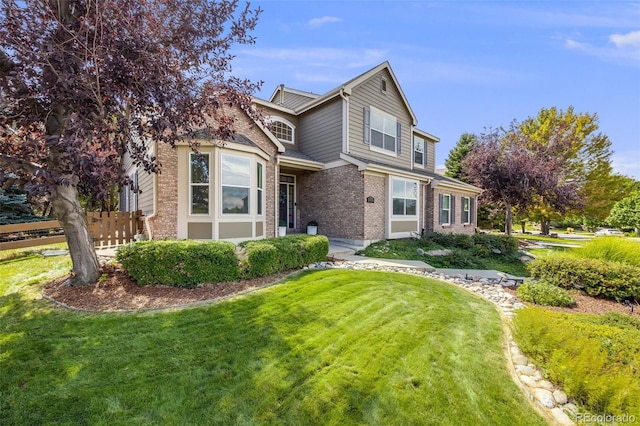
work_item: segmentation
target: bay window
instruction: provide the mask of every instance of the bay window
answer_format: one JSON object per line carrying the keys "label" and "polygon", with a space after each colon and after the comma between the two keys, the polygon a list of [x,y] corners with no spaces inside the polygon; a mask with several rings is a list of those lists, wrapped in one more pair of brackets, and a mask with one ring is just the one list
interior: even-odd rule
{"label": "bay window", "polygon": [[190,157],[189,177],[190,189],[190,213],[196,215],[200,214],[205,215],[209,214],[209,198],[210,168],[210,159],[209,154],[205,153],[196,154],[191,152]]}
{"label": "bay window", "polygon": [[223,154],[221,158],[222,214],[249,214],[250,205],[251,173],[251,160],[246,157],[242,157],[233,155]]}

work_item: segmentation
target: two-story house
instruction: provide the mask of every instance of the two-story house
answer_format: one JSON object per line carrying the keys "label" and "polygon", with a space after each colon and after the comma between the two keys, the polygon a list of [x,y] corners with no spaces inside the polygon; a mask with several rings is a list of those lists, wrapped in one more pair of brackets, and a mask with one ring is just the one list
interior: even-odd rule
{"label": "two-story house", "polygon": [[317,220],[319,233],[355,244],[365,245],[376,240],[408,237],[425,231],[474,233],[476,225],[476,199],[481,189],[435,173],[435,147],[439,138],[417,128],[417,120],[388,62],[385,62],[321,96],[279,85],[268,100],[255,98],[254,103],[268,118],[268,128],[251,120],[241,112],[237,113],[236,136],[221,147],[202,141],[202,156],[194,155],[186,144],[171,148],[167,146],[150,146],[164,166],[160,175],[142,177],[130,166],[130,171],[142,190],[142,194],[123,197],[129,209],[140,208],[148,218],[148,233],[154,238],[179,238],[239,240],[276,236],[279,223],[283,222],[290,232],[304,232],[308,222]]}

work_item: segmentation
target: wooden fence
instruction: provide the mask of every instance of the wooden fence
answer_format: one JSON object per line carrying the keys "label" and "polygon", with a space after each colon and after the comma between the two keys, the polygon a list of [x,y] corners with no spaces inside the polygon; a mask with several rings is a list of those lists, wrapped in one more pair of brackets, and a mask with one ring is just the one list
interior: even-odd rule
{"label": "wooden fence", "polygon": [[[133,212],[87,212],[89,231],[96,247],[104,247],[121,245],[133,241],[135,235],[143,233],[144,228],[143,221],[143,216],[141,211]],[[6,250],[58,243],[66,241],[60,222],[56,220],[7,225],[0,225],[0,250]]]}

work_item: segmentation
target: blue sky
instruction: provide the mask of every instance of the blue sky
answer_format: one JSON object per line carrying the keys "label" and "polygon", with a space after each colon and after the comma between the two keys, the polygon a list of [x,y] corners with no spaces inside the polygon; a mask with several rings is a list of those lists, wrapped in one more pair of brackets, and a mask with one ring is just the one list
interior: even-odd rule
{"label": "blue sky", "polygon": [[282,1],[258,0],[251,3],[263,9],[255,34],[257,44],[235,48],[233,72],[239,77],[265,81],[259,97],[268,98],[279,84],[322,94],[388,59],[419,122],[419,128],[439,137],[436,164],[440,166],[463,132],[479,133],[536,115],[541,108],[557,107],[564,110],[571,105],[579,112],[598,113],[600,129],[612,142],[614,171],[640,180],[640,2],[471,1],[465,2],[387,1]]}

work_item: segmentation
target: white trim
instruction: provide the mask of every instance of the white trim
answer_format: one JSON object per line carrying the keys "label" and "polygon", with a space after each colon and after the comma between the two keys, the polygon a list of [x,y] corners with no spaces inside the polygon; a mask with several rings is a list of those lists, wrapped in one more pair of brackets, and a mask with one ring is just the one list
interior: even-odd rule
{"label": "white trim", "polygon": [[310,160],[300,159],[281,155],[277,157],[281,160],[279,164],[288,166],[294,168],[305,170],[312,170],[317,171],[321,170],[325,167],[324,163]]}
{"label": "white trim", "polygon": [[421,174],[405,171],[394,169],[395,168],[374,164],[369,164],[354,158],[346,154],[342,153],[340,156],[341,159],[349,163],[357,166],[359,171],[374,172],[397,176],[409,179],[412,179],[428,183],[432,182],[432,178]]}
{"label": "white trim", "polygon": [[446,180],[440,180],[434,177],[433,182],[433,188],[439,188],[458,191],[462,191],[467,193],[471,193],[477,195],[482,193],[483,191],[482,189],[466,183],[458,181],[453,182]]}
{"label": "white trim", "polygon": [[[411,145],[411,157],[412,167],[416,168],[425,169],[427,145],[425,139],[420,136],[414,134],[412,138]],[[420,139],[423,145],[422,148],[422,163],[415,163],[416,145],[416,138]]]}
{"label": "white trim", "polygon": [[452,196],[453,195],[449,194],[442,193],[442,199],[444,202],[444,197],[449,197],[449,207],[445,210],[448,212],[448,220],[445,224],[444,222],[441,223],[442,212],[446,211],[442,208],[442,204],[438,206],[438,224],[442,226],[450,226],[451,224],[451,202]]}
{"label": "white trim", "polygon": [[271,132],[280,142],[285,143],[291,145],[295,145],[296,127],[293,123],[286,119],[282,117],[278,116],[269,116],[268,121],[274,122],[278,122],[282,123],[291,128],[291,133],[292,139],[291,141],[285,140],[287,139],[278,138],[273,131]]}
{"label": "white trim", "polygon": [[[399,144],[397,132],[397,124],[399,121],[397,117],[371,105],[369,107],[370,114],[369,127],[369,150],[394,157],[397,157],[398,145]],[[381,133],[383,137],[382,145],[384,146],[384,135],[393,136],[394,140],[394,151],[388,150],[383,147],[378,147],[373,145],[373,141],[372,132],[374,131],[373,122],[373,118],[374,114],[382,117],[383,121],[383,129],[375,129],[375,131]],[[384,132],[385,125],[385,120],[393,121],[393,135]]]}
{"label": "white trim", "polygon": [[[461,221],[463,225],[467,225],[471,224],[471,197],[465,196],[461,196]],[[468,202],[468,208],[466,211],[464,207],[464,202],[465,198]],[[468,220],[464,221],[463,217],[465,212],[469,213],[468,214]]]}
{"label": "white trim", "polygon": [[[212,215],[211,196],[212,181],[211,164],[211,152],[199,152],[201,153],[188,152],[187,159],[188,165],[188,188],[189,186],[188,201],[189,205],[188,210],[188,215],[195,217],[208,217]],[[209,170],[208,173],[208,183],[192,183],[192,156],[197,156],[199,155],[207,157]],[[208,191],[207,213],[193,213],[193,193],[192,189],[194,185],[197,186],[207,187]]]}

